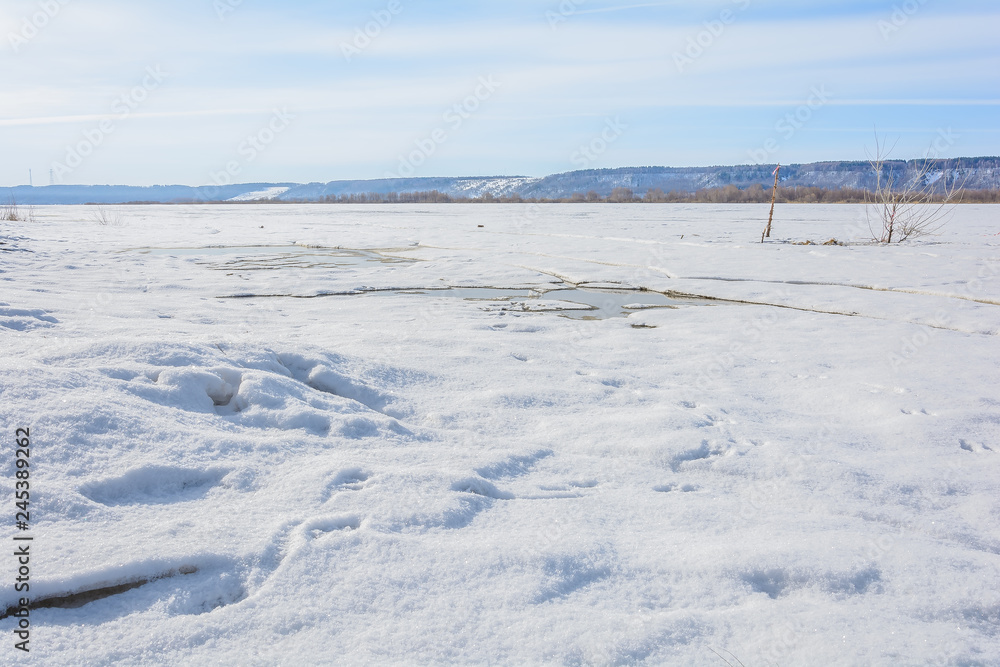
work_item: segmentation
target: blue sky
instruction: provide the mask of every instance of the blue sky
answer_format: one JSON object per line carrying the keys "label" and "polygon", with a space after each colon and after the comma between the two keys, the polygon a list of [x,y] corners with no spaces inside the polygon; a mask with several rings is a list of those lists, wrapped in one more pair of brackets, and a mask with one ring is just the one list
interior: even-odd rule
{"label": "blue sky", "polygon": [[190,0],[127,2],[92,0],[7,0],[0,9],[2,85],[0,100],[0,186],[27,183],[30,168],[36,186],[56,182],[86,184],[205,184],[215,182],[303,182],[388,176],[540,175],[582,168],[652,165],[682,166],[864,159],[876,128],[895,144],[893,157],[919,157],[932,150],[942,157],[1000,155],[1000,10],[994,1],[944,0],[809,2],[742,0],[652,2],[599,0],[451,2],[384,0],[279,3],[271,0]]}

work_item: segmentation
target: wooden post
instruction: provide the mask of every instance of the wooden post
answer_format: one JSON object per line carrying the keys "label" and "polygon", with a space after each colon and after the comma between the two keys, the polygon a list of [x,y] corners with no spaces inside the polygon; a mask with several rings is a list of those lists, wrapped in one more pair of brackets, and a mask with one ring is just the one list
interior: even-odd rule
{"label": "wooden post", "polygon": [[765,237],[770,238],[773,217],[776,197],[776,192],[779,180],[780,164],[778,164],[774,173],[775,178],[774,183],[769,217],[767,225],[763,234],[762,235],[761,243],[763,243]]}

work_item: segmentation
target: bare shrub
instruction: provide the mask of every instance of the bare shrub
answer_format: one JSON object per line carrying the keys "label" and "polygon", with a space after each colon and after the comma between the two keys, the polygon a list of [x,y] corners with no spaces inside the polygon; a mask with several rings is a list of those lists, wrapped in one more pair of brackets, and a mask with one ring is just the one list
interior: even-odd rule
{"label": "bare shrub", "polygon": [[98,206],[92,217],[95,222],[100,225],[117,227],[124,226],[125,222],[120,210],[113,208],[107,208],[103,206]]}
{"label": "bare shrub", "polygon": [[631,202],[635,201],[635,197],[633,192],[630,188],[622,187],[614,187],[607,199],[608,202],[618,203]]}
{"label": "bare shrub", "polygon": [[886,244],[897,243],[935,233],[946,223],[956,204],[961,200],[963,189],[953,178],[949,180],[948,168],[942,168],[942,174],[932,173],[936,162],[928,156],[909,173],[907,162],[890,162],[888,158],[894,146],[889,148],[876,132],[874,154],[869,153],[869,163],[875,175],[874,189],[865,193],[866,215],[872,239],[878,243]]}
{"label": "bare shrub", "polygon": [[0,208],[0,220],[7,221],[18,221],[21,219],[18,207],[14,198],[10,197],[7,203],[2,205]]}
{"label": "bare shrub", "polygon": [[35,222],[34,207],[29,207],[27,214],[22,213],[14,197],[10,196],[6,204],[0,205],[0,220],[7,221]]}

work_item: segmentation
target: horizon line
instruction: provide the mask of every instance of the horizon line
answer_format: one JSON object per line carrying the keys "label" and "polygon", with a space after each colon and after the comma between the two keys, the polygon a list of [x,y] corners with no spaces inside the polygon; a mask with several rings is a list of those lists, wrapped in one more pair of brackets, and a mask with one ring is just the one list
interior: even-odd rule
{"label": "horizon line", "polygon": [[[542,176],[510,175],[505,174],[462,176],[402,176],[371,178],[342,178],[325,181],[320,180],[303,182],[293,181],[255,181],[221,184],[210,183],[195,185],[180,183],[158,183],[147,185],[137,185],[122,183],[60,183],[34,186],[33,184],[0,185],[0,189],[67,187],[118,187],[141,188],[172,187],[199,188],[219,188],[258,185],[280,186],[327,185],[333,183],[431,180],[439,179],[452,180],[477,180],[511,178],[542,180],[554,176],[599,171],[614,171],[648,169],[693,170],[743,167],[752,168],[771,168],[780,165],[784,167],[795,167],[822,164],[839,164],[870,163],[868,158],[848,160],[817,160],[812,162],[719,164],[696,166],[638,165],[570,170],[563,172],[553,172]],[[944,162],[968,160],[1000,160],[1000,155],[982,155],[978,156],[941,157],[887,158],[884,162],[910,162],[919,161]]]}

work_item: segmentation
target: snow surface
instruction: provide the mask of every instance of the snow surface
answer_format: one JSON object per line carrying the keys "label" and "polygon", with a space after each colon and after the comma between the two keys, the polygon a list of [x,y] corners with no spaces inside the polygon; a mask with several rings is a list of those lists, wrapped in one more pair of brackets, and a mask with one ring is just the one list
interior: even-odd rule
{"label": "snow surface", "polygon": [[464,196],[479,197],[488,192],[496,196],[504,196],[518,193],[523,188],[539,182],[544,179],[535,177],[499,177],[495,178],[475,179],[459,179],[454,185],[453,189],[454,193]]}
{"label": "snow surface", "polygon": [[[75,608],[34,610],[30,657],[13,650],[12,619],[5,619],[0,664],[489,664],[1000,665],[1000,208],[961,206],[941,235],[893,247],[794,245],[865,239],[864,209],[854,206],[778,206],[771,242],[758,244],[767,206],[471,205],[414,206],[216,205],[123,207],[124,227],[99,226],[86,207],[39,207],[35,223],[0,223],[0,414],[11,463],[14,428],[30,426],[32,438],[32,598],[37,600],[124,584],[145,584]],[[547,290],[568,284],[657,290],[710,299],[588,320],[436,294],[435,289],[473,287]],[[291,247],[367,250],[354,261],[287,261]],[[2,609],[14,603],[14,559],[7,557],[0,585]],[[0,489],[13,521],[13,464],[6,463]]]}
{"label": "snow surface", "polygon": [[274,186],[267,188],[249,192],[231,198],[227,201],[239,202],[246,201],[269,200],[278,199],[283,194],[292,188],[285,186]]}

